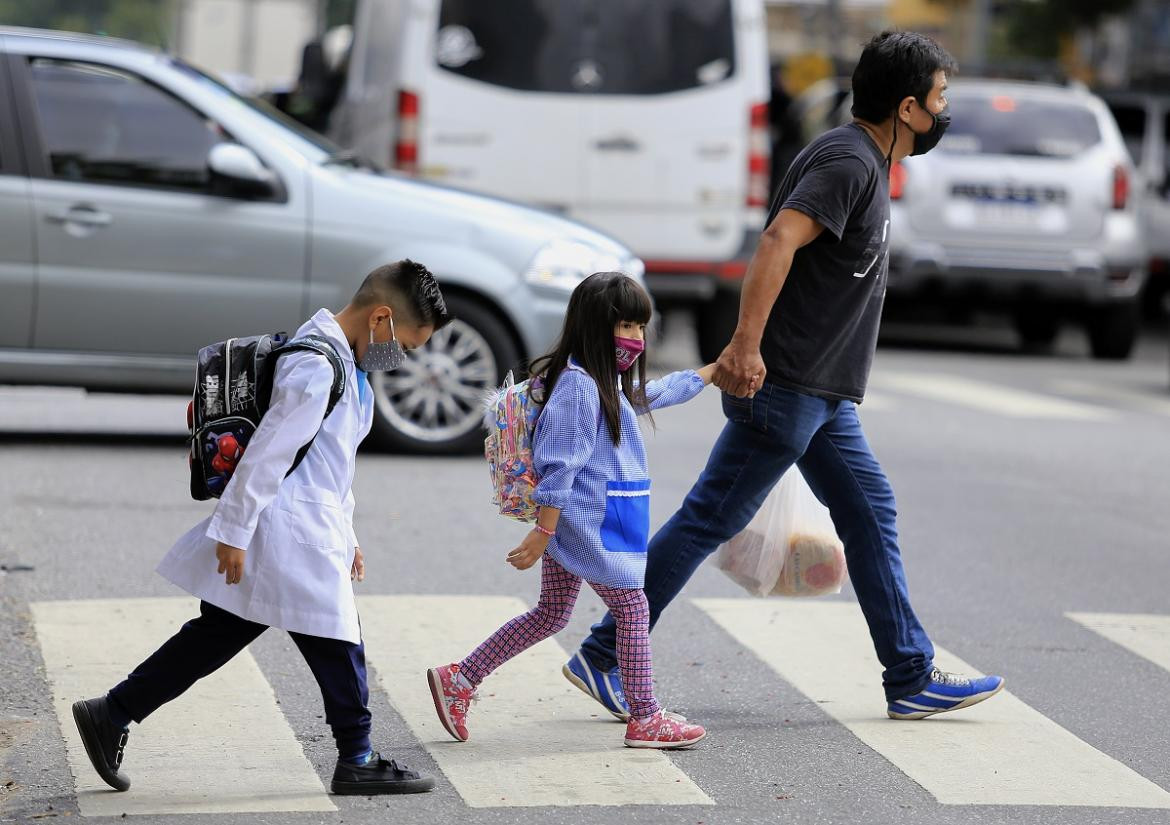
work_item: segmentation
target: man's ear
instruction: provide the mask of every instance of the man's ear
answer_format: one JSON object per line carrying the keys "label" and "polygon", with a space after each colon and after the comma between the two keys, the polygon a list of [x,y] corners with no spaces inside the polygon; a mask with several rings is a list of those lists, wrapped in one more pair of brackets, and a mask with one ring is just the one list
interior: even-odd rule
{"label": "man's ear", "polygon": [[915,96],[909,95],[901,100],[896,110],[895,115],[903,124],[909,125],[913,107],[917,102]]}

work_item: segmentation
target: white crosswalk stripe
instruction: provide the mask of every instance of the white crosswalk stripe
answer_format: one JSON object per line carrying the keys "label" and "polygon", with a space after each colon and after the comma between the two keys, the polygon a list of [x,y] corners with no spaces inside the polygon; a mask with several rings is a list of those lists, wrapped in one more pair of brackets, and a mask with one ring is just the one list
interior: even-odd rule
{"label": "white crosswalk stripe", "polygon": [[154,714],[147,725],[133,726],[124,766],[133,783],[129,792],[114,792],[100,780],[88,760],[72,719],[71,704],[78,699],[98,695],[125,677],[127,668],[149,655],[185,621],[198,614],[198,602],[187,598],[153,599],[61,601],[32,603],[35,625],[83,816],[257,812],[331,811],[337,810],[276,702],[273,691],[251,655],[246,650],[214,674],[196,684],[179,702],[166,705]]}
{"label": "white crosswalk stripe", "polygon": [[470,741],[456,744],[440,725],[425,679],[425,669],[463,657],[503,622],[529,609],[521,600],[509,597],[451,596],[368,596],[359,600],[368,658],[393,704],[470,807],[494,807],[610,805],[710,805],[714,802],[663,753],[629,749],[622,745],[624,727],[611,719],[589,718],[602,710],[559,675],[568,654],[550,638],[502,666],[480,689],[484,697],[469,713]]}
{"label": "white crosswalk stripe", "polygon": [[1067,613],[1066,616],[1111,641],[1144,658],[1170,672],[1170,615],[1089,613]]}
{"label": "white crosswalk stripe", "polygon": [[[945,714],[919,723],[884,719],[879,672],[863,617],[856,603],[729,599],[697,599],[693,602],[743,645],[865,743],[933,795],[940,803],[958,805],[1041,805],[1170,808],[1170,793],[1078,738],[1006,691],[984,704],[963,711],[961,732]],[[970,673],[975,670],[946,651],[936,648],[936,665],[945,670]]]}
{"label": "white crosswalk stripe", "polygon": [[1115,416],[1112,410],[1098,406],[943,373],[914,373],[894,371],[883,371],[875,375],[873,385],[884,391],[892,391],[1008,417],[1028,419],[1050,419],[1084,421],[1105,421]]}

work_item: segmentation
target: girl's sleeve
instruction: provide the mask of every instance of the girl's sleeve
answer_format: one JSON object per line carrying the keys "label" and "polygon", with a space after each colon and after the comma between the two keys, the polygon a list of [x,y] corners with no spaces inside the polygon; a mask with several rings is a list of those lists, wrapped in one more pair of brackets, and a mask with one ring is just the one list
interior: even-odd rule
{"label": "girl's sleeve", "polygon": [[648,381],[646,387],[646,396],[649,403],[647,409],[639,412],[644,413],[687,402],[698,395],[706,386],[701,376],[695,370],[684,370],[668,374],[660,379]]}
{"label": "girl's sleeve", "polygon": [[314,438],[323,421],[333,381],[333,368],[326,359],[315,353],[297,352],[282,357],[277,365],[270,404],[217,504],[206,534],[211,539],[246,550],[251,542],[261,513],[274,499],[300,448]]}
{"label": "girl's sleeve", "polygon": [[533,441],[534,467],[541,478],[533,493],[533,500],[543,506],[562,509],[568,504],[575,477],[592,456],[598,434],[600,411],[600,400],[596,385],[592,379],[572,369],[566,369],[558,379],[552,393],[538,419]]}

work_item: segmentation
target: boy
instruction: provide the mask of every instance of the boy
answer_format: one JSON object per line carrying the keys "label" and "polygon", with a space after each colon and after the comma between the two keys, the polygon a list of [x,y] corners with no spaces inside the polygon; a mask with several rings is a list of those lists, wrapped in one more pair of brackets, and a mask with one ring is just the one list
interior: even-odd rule
{"label": "boy", "polygon": [[[434,276],[421,265],[405,259],[373,270],[341,313],[319,310],[296,334],[321,336],[332,343],[346,370],[346,391],[327,418],[325,412],[334,378],[332,365],[317,352],[294,352],[278,359],[270,405],[212,515],[181,538],[158,566],[159,573],[201,600],[200,614],[104,696],[74,703],[73,713],[89,758],[104,781],[119,792],[129,789],[130,779],[119,771],[131,719],[140,723],[151,713],[230,660],[271,625],[288,631],[318,681],[339,754],[330,790],[337,794],[415,793],[432,789],[434,781],[372,751],[365,659],[351,581],[364,579],[364,559],[352,527],[354,499],[351,491],[357,448],[371,428],[374,402],[366,374],[373,370],[393,370],[403,361],[404,350],[419,347],[450,319]],[[300,447],[313,443],[296,470],[288,474]]]}

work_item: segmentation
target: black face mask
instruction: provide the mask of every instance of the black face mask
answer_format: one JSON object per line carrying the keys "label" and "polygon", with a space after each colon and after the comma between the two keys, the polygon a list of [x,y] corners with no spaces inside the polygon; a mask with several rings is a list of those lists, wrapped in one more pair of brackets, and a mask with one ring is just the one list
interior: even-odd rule
{"label": "black face mask", "polygon": [[[935,148],[951,124],[951,116],[948,104],[937,116],[922,107],[926,112],[932,116],[933,121],[931,129],[924,133],[913,132],[913,128],[906,124],[914,134],[914,141],[911,156],[924,154]],[[887,164],[891,163],[893,151],[897,141],[897,130],[900,122],[899,118],[894,117],[894,137],[887,158]]]}

